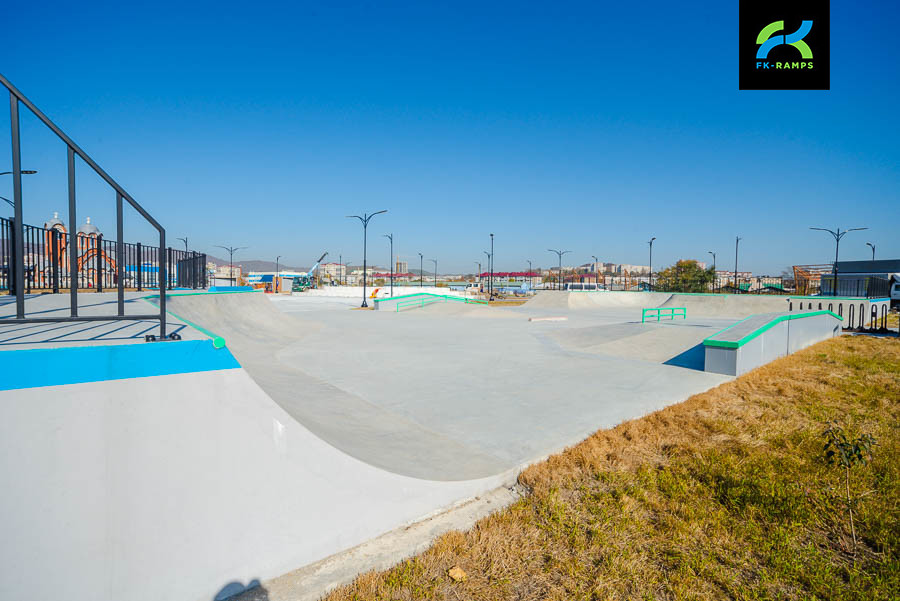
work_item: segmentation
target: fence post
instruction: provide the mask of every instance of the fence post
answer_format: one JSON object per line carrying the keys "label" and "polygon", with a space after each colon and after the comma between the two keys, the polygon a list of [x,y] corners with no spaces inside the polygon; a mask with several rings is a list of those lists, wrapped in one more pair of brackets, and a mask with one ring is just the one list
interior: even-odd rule
{"label": "fence post", "polygon": [[142,245],[139,241],[136,246],[137,250],[137,259],[136,263],[137,275],[137,290],[142,292],[143,280],[143,260]]}
{"label": "fence post", "polygon": [[51,230],[51,251],[52,287],[54,293],[59,293],[59,232],[55,228]]}
{"label": "fence post", "polygon": [[101,256],[102,252],[102,233],[94,239],[95,247],[96,291],[101,293],[103,290],[103,274]]}

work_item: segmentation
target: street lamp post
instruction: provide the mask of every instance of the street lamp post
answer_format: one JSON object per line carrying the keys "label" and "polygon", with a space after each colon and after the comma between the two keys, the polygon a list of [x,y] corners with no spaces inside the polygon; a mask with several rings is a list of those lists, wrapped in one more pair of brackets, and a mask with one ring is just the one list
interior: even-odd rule
{"label": "street lamp post", "polygon": [[[492,276],[491,268],[492,262],[491,264],[492,254],[487,251],[483,251],[483,252],[486,256],[488,264],[489,277],[491,274]],[[490,293],[490,290],[491,284],[489,280],[488,290]],[[489,299],[490,301],[490,297],[489,295]]]}
{"label": "street lamp post", "polygon": [[493,300],[493,289],[494,267],[494,234],[492,233],[490,234],[491,242],[491,250],[490,273],[490,287],[489,300]]}
{"label": "street lamp post", "polygon": [[275,280],[273,283],[273,292],[278,293],[278,288],[280,280],[279,279],[279,269],[280,255],[276,257],[276,265]]}
{"label": "street lamp post", "polygon": [[734,286],[735,290],[739,290],[738,281],[738,252],[739,242],[743,239],[736,236],[735,251],[735,257],[734,280]]}
{"label": "street lamp post", "polygon": [[648,242],[649,246],[649,263],[650,261],[649,270],[649,287],[652,292],[653,282],[652,275],[653,277],[652,264],[652,249],[653,243],[656,239],[656,237],[652,237]]}
{"label": "street lamp post", "polygon": [[393,234],[386,234],[382,236],[389,238],[390,242],[390,256],[391,263],[390,270],[390,296],[393,297],[394,270],[393,249]]}
{"label": "street lamp post", "polygon": [[875,258],[875,249],[876,249],[875,245],[869,242],[867,242],[866,245],[872,248],[872,259],[874,262]]}
{"label": "street lamp post", "polygon": [[420,251],[419,253],[420,259],[420,288],[424,287],[423,286],[423,273],[424,275],[423,266],[423,255]]}
{"label": "street lamp post", "polygon": [[549,252],[553,252],[558,255],[559,263],[558,289],[562,291],[562,278],[561,257],[565,254],[572,252],[567,250],[564,251],[552,249],[548,249]]}
{"label": "street lamp post", "polygon": [[528,274],[528,283],[529,287],[533,284],[532,273],[533,273],[532,266],[532,262],[529,258],[527,261],[529,265]]}
{"label": "street lamp post", "polygon": [[229,252],[229,278],[232,284],[235,285],[235,280],[233,272],[233,255],[235,252],[249,248],[250,247],[230,247],[215,245],[215,247],[224,249]]}
{"label": "street lamp post", "polygon": [[715,291],[717,282],[716,267],[716,253],[712,251],[708,251],[708,254],[712,255],[713,259],[713,273],[714,277],[713,286],[713,291]]}
{"label": "street lamp post", "polygon": [[479,284],[480,284],[482,280],[481,275],[481,262],[477,261],[475,262],[478,268],[477,276],[477,280]]}
{"label": "street lamp post", "polygon": [[592,259],[594,260],[594,265],[593,267],[595,275],[595,280],[597,287],[598,292],[599,290],[599,273],[597,269],[597,264],[599,261],[598,257],[592,255]]}
{"label": "street lamp post", "polygon": [[435,277],[435,288],[437,288],[437,261],[438,260],[434,259],[429,260],[432,261],[434,264],[435,274],[434,279]]}
{"label": "street lamp post", "polygon": [[184,242],[185,248],[185,252],[188,252],[188,238],[186,237],[180,237],[176,239]]}
{"label": "street lamp post", "polygon": [[367,226],[372,217],[379,214],[386,213],[388,210],[382,210],[371,214],[366,214],[365,212],[363,216],[354,215],[352,216],[347,216],[347,218],[355,218],[359,219],[363,226],[364,234],[364,253],[363,276],[363,294],[361,307],[364,308],[368,307],[366,299],[367,255]]}
{"label": "street lamp post", "polygon": [[[824,231],[830,233],[834,238],[836,243],[835,254],[835,260],[833,266],[833,285],[832,296],[837,296],[837,265],[839,258],[839,248],[840,240],[848,233],[852,231],[858,231],[867,230],[867,227],[859,228],[850,228],[842,232],[840,228],[835,231],[825,228],[809,227],[813,230]],[[874,254],[874,247],[873,249],[873,256]]]}

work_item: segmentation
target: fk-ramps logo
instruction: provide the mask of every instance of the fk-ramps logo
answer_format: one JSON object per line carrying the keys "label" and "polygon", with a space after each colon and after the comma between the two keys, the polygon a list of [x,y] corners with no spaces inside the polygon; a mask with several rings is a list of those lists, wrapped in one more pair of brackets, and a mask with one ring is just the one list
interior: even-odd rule
{"label": "fk-ramps logo", "polygon": [[829,0],[789,0],[777,2],[769,0],[740,0],[739,67],[740,89],[792,90],[811,89],[826,90],[830,88]]}

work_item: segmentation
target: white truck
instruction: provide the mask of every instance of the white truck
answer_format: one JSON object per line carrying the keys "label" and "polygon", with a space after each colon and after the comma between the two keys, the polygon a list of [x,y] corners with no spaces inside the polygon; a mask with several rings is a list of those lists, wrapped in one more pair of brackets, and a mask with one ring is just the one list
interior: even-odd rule
{"label": "white truck", "polygon": [[891,275],[891,279],[890,294],[891,304],[890,302],[892,308],[900,306],[900,273],[895,273]]}

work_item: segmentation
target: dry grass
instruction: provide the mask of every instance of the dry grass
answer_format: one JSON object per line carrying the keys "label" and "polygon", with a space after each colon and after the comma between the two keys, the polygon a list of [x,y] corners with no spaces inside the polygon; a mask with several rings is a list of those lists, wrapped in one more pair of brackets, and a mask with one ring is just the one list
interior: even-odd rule
{"label": "dry grass", "polygon": [[[445,534],[426,552],[382,573],[369,573],[326,597],[330,601],[392,599],[396,600],[700,599],[897,599],[900,576],[900,340],[845,335],[777,361],[679,405],[596,434],[579,445],[523,472],[519,480],[531,493],[506,510],[482,520],[471,531]],[[878,441],[871,463],[854,471],[853,488],[861,497],[856,513],[860,545],[854,550],[841,497],[842,473],[822,461],[822,429],[833,418],[853,432],[870,432]],[[458,583],[447,574],[456,566],[468,576]]]}

